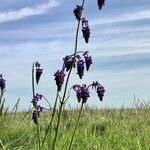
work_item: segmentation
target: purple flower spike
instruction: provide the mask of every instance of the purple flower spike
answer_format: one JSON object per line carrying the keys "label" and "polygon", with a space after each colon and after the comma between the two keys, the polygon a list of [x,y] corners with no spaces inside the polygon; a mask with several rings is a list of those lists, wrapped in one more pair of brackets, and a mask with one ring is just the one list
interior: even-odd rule
{"label": "purple flower spike", "polygon": [[81,80],[84,74],[84,61],[82,60],[78,60],[77,63],[77,73],[79,76]]}
{"label": "purple flower spike", "polygon": [[55,78],[58,91],[61,91],[62,86],[64,82],[64,76],[65,78],[64,70],[59,70],[54,74]]}
{"label": "purple flower spike", "polygon": [[0,88],[2,92],[5,88],[6,84],[6,80],[3,79],[2,74],[0,74]]}
{"label": "purple flower spike", "polygon": [[102,8],[105,4],[105,0],[97,0],[97,3],[100,10],[102,9]]}
{"label": "purple flower spike", "polygon": [[[65,69],[66,67],[66,71],[69,71],[71,69],[73,61],[73,57],[71,56],[65,56],[67,57],[63,58],[64,64]],[[75,65],[74,66],[75,68]]]}
{"label": "purple flower spike", "polygon": [[82,98],[82,103],[86,103],[88,98],[89,96],[90,98],[89,89],[85,86],[87,85],[81,85],[83,86],[78,85],[74,85],[73,88],[75,92],[76,90],[76,94],[79,104]]}
{"label": "purple flower spike", "polygon": [[37,62],[35,63],[36,71],[36,82],[38,85],[42,72],[43,74],[43,69],[40,68],[40,66],[39,62]]}
{"label": "purple flower spike", "polygon": [[77,5],[73,12],[77,20],[79,21],[81,17],[82,10],[82,6]]}
{"label": "purple flower spike", "polygon": [[82,20],[82,30],[83,36],[85,40],[86,43],[90,42],[89,41],[90,34],[90,30],[88,24],[88,19],[87,21],[84,17]]}
{"label": "purple flower spike", "polygon": [[91,56],[88,55],[88,51],[86,51],[83,55],[85,59],[86,69],[88,71],[91,64],[92,64],[92,60]]}

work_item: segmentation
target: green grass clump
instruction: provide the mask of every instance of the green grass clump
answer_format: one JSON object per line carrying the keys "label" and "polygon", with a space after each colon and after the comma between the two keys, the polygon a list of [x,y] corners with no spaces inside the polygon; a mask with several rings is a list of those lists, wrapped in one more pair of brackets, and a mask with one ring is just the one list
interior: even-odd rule
{"label": "green grass clump", "polygon": [[[86,107],[83,111],[75,137],[72,147],[72,150],[150,150],[150,107],[146,106],[145,107],[114,109],[95,109]],[[2,144],[5,150],[35,150],[38,148],[36,127],[31,118],[31,112],[25,117],[26,112],[12,114],[11,112],[0,117],[0,137],[1,143],[0,149],[2,149]],[[60,130],[56,147],[57,150],[67,150],[74,128],[78,116],[78,112],[75,108],[71,110],[63,110],[61,122]],[[50,112],[45,112],[40,116],[41,136],[43,136],[50,119]],[[54,136],[56,127],[56,119],[54,122],[51,130],[52,130],[51,138],[48,137],[42,149],[48,149],[48,145],[53,143]]]}

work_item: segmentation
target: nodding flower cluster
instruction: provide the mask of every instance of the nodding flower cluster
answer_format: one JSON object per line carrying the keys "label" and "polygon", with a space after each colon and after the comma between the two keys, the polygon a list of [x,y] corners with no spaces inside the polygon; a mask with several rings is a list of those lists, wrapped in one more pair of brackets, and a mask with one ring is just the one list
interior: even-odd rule
{"label": "nodding flower cluster", "polygon": [[73,89],[76,93],[77,99],[79,103],[82,101],[82,103],[86,103],[88,98],[89,96],[90,98],[89,90],[87,86],[86,85],[85,83],[84,85],[80,86],[82,85],[75,85],[74,84]]}
{"label": "nodding flower cluster", "polygon": [[76,92],[76,96],[79,103],[82,101],[82,103],[86,103],[88,98],[89,96],[90,98],[90,94],[89,89],[91,86],[93,90],[94,87],[101,102],[103,99],[103,98],[105,91],[104,87],[98,82],[96,81],[91,84],[92,85],[86,86],[86,84],[82,85],[77,85],[77,84],[73,86],[73,90]]}
{"label": "nodding flower cluster", "polygon": [[59,91],[61,91],[62,86],[64,82],[64,78],[65,76],[64,70],[56,70],[58,71],[54,74],[56,82],[58,92]]}
{"label": "nodding flower cluster", "polygon": [[73,12],[77,20],[80,21],[82,12],[82,6],[76,5],[76,7]]}
{"label": "nodding flower cluster", "polygon": [[[82,18],[82,28],[83,38],[84,38],[86,43],[90,42],[89,41],[90,33],[90,29],[88,24],[88,20],[87,20],[83,17],[82,16],[82,10],[85,10],[81,7],[83,6],[76,5],[76,7],[73,12],[77,20],[80,21]],[[100,10],[102,9],[102,8],[105,4],[105,0],[97,0],[97,4]]]}
{"label": "nodding flower cluster", "polygon": [[40,112],[44,111],[43,110],[43,106],[42,108],[39,104],[38,106],[37,104],[40,99],[41,101],[43,96],[38,94],[38,92],[33,98],[32,102],[34,107],[34,111],[32,113],[32,118],[35,124],[37,124],[38,120],[37,122],[38,118],[36,118],[40,116]]}
{"label": "nodding flower cluster", "polygon": [[82,18],[82,30],[83,36],[85,40],[86,43],[90,42],[89,41],[90,33],[90,29],[88,24],[88,20],[87,20],[84,18]]}
{"label": "nodding flower cluster", "polygon": [[4,79],[3,78],[1,73],[0,76],[0,88],[2,92],[5,88],[6,84],[6,80]]}
{"label": "nodding flower cluster", "polygon": [[97,0],[97,3],[100,10],[102,9],[102,8],[105,4],[105,0]]}
{"label": "nodding flower cluster", "polygon": [[86,43],[90,42],[89,41],[90,33],[90,29],[88,24],[88,20],[87,20],[83,17],[81,18],[83,8],[82,7],[82,6],[77,5],[73,12],[74,12],[74,14],[76,18],[78,21],[82,20],[82,30],[83,36],[85,40]]}
{"label": "nodding flower cluster", "polygon": [[41,66],[39,62],[37,62],[35,63],[36,71],[36,82],[38,85],[42,72],[43,74],[43,69],[40,68],[40,66]]}
{"label": "nodding flower cluster", "polygon": [[74,55],[68,55],[64,57],[66,58],[63,58],[63,69],[61,70],[56,70],[58,71],[54,74],[57,87],[58,91],[61,91],[62,86],[64,82],[65,73],[64,71],[68,72],[71,68],[73,64],[74,69],[77,65],[77,74],[78,74],[80,79],[82,79],[82,78],[84,74],[84,67],[85,69],[84,65],[86,66],[86,70],[88,71],[90,67],[91,63],[92,65],[92,59],[90,55],[89,57],[89,53],[88,51],[82,52],[84,51],[80,51],[76,53],[83,53],[83,55],[82,55],[84,59],[82,59],[81,55],[77,54],[74,60]]}

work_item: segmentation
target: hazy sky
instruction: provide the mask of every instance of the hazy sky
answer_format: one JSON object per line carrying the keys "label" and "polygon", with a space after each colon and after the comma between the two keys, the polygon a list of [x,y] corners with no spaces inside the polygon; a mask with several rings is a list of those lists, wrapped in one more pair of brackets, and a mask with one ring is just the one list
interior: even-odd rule
{"label": "hazy sky", "polygon": [[[51,104],[52,104],[55,97],[56,88],[53,74],[56,70],[61,68],[62,64],[62,59],[65,55],[73,53],[76,25],[77,27],[77,22],[72,12],[76,4],[80,4],[82,0],[59,0],[0,0],[0,72],[7,81],[5,97],[9,107],[12,107],[18,98],[21,98],[21,108],[28,108],[31,104],[32,95],[31,84],[31,67],[33,61],[38,60],[41,64],[44,70],[44,72],[39,85],[37,89],[38,93],[45,95],[49,99]],[[150,98],[150,8],[150,4],[149,0],[128,0],[124,1],[118,0],[106,0],[106,4],[102,11],[99,11],[97,5],[96,0],[85,0],[85,7],[84,16],[88,18],[91,31],[91,35],[89,44],[85,44],[80,31],[79,45],[78,50],[89,50],[91,55],[93,56],[93,64],[89,72],[86,72],[83,80],[80,80],[76,74],[76,71],[73,71],[72,78],[69,86],[76,83],[85,83],[90,84],[93,80],[97,80],[104,85],[106,90],[105,97],[103,102],[99,102],[95,92],[93,90],[88,104],[100,107],[111,106],[133,106],[133,95],[140,99],[148,102]],[[70,103],[72,107],[77,105],[74,92],[71,92]]]}

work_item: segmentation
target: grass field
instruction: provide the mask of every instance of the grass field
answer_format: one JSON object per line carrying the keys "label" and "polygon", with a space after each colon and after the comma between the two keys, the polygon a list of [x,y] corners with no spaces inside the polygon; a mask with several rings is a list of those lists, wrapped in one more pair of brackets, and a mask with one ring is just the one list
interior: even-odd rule
{"label": "grass field", "polygon": [[[147,105],[141,105],[134,108],[106,109],[97,109],[86,107],[84,109],[80,121],[77,132],[76,132],[74,141],[72,146],[72,150],[150,150],[150,107]],[[26,112],[19,112],[17,113],[8,113],[0,117],[0,131],[1,149],[16,150],[34,150],[38,149],[36,125],[33,122],[31,118],[31,111],[25,116]],[[77,119],[78,113],[78,109],[74,109],[70,110],[63,110],[60,130],[56,147],[57,150],[67,150],[74,127]],[[51,116],[50,112],[45,112],[40,116],[41,136],[44,135],[45,130],[47,126]],[[54,121],[52,128],[52,135],[46,141],[43,148],[44,150],[48,149],[48,143],[52,144],[55,129],[56,125]],[[52,142],[47,142],[50,140]]]}

